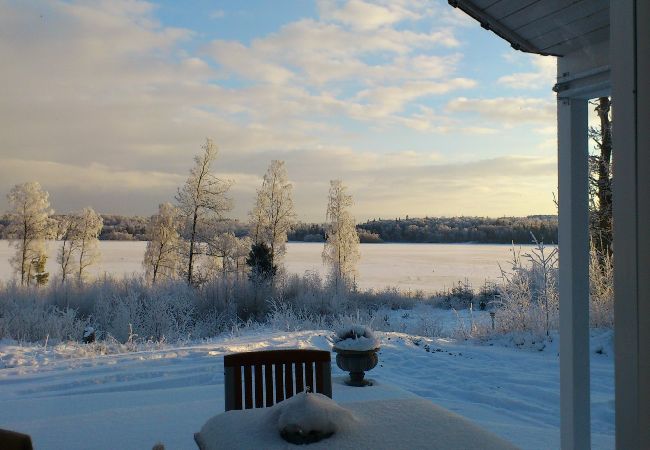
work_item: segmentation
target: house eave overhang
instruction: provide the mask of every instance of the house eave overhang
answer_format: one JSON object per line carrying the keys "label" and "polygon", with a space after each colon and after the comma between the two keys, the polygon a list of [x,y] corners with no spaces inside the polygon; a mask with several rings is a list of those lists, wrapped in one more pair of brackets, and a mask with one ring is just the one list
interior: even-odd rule
{"label": "house eave overhang", "polygon": [[452,7],[460,9],[465,13],[479,22],[482,28],[491,31],[503,39],[510,43],[513,49],[528,53],[532,53],[547,56],[563,56],[561,55],[542,51],[517,33],[511,30],[489,14],[483,11],[472,2],[467,0],[447,0]]}

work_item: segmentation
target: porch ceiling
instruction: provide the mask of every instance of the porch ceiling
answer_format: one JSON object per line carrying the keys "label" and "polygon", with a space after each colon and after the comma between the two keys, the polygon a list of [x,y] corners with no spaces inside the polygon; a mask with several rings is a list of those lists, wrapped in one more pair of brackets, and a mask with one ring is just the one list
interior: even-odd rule
{"label": "porch ceiling", "polygon": [[563,56],[576,50],[597,44],[609,40],[609,0],[448,0],[450,5],[460,9],[481,23],[482,27],[492,31],[510,43],[513,48],[526,52],[547,55]]}

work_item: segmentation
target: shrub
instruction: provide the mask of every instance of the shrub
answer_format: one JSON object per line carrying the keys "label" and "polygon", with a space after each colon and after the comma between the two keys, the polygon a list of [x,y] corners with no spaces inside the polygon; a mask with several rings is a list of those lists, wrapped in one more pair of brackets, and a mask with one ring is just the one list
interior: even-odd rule
{"label": "shrub", "polygon": [[524,266],[520,252],[513,247],[512,252],[511,271],[502,270],[502,282],[498,287],[498,298],[492,303],[497,309],[496,329],[501,332],[523,331],[549,335],[551,329],[557,328],[559,317],[559,308],[557,286],[557,248],[550,249],[542,243],[535,240],[536,245],[531,252],[523,255],[530,262],[530,266]]}
{"label": "shrub", "polygon": [[597,249],[592,243],[590,251],[590,265],[589,269],[590,277],[590,324],[594,327],[614,328],[614,299],[613,276],[613,257],[608,253],[600,254]]}

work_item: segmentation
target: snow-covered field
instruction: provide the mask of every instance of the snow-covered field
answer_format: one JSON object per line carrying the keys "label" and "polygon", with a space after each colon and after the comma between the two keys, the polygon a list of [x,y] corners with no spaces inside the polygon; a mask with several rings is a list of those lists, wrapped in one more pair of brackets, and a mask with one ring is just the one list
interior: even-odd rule
{"label": "snow-covered field", "polygon": [[[450,288],[458,282],[467,280],[477,289],[487,280],[497,280],[500,275],[499,263],[509,269],[508,263],[511,258],[511,245],[471,244],[361,244],[361,258],[358,268],[357,283],[360,289],[381,289],[387,286],[396,286],[403,290],[420,290],[431,292]],[[90,267],[90,273],[100,276],[106,273],[118,276],[142,273],[142,261],[146,242],[100,241],[101,260],[94,266]],[[284,264],[288,272],[301,274],[308,270],[316,272],[324,276],[325,272],[321,259],[323,244],[315,243],[288,243]],[[0,280],[9,280],[12,275],[9,260],[14,251],[10,246],[8,241],[0,241]],[[57,273],[56,258],[57,243],[50,242],[48,248],[48,257],[47,268],[53,275]],[[521,246],[523,253],[530,250],[531,246]]]}
{"label": "snow-covered field", "polygon": [[[224,410],[223,355],[232,352],[282,347],[330,349],[329,331],[285,332],[264,327],[243,330],[205,342],[182,345],[162,345],[122,354],[97,355],[81,344],[70,344],[44,348],[43,344],[23,346],[7,342],[0,344],[0,413],[1,427],[30,433],[37,449],[147,449],[160,440],[169,449],[195,449],[192,436],[208,418]],[[465,342],[448,338],[429,339],[401,333],[378,333],[382,341],[380,363],[368,376],[384,386],[395,386],[397,396],[405,390],[462,415],[524,449],[559,449],[559,364],[557,340],[541,345],[514,335],[485,342]],[[592,334],[592,414],[593,448],[614,448],[613,366],[611,332]],[[334,399],[342,403],[372,397],[372,388],[348,388],[335,384]],[[333,364],[333,376],[343,376],[342,372]]]}

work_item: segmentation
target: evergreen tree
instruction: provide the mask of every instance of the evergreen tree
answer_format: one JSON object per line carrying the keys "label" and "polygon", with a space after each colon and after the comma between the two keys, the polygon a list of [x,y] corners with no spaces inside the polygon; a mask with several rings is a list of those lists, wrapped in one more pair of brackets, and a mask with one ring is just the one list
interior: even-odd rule
{"label": "evergreen tree", "polygon": [[252,281],[262,281],[271,279],[277,273],[277,266],[273,264],[272,254],[269,246],[262,242],[258,243],[253,243],[253,244],[245,263],[251,268],[251,272],[250,276]]}

